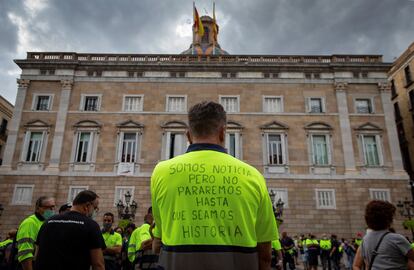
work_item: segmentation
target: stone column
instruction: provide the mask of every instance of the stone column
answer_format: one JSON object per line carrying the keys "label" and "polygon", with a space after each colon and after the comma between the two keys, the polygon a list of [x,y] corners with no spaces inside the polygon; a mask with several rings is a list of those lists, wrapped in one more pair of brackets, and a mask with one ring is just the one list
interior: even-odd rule
{"label": "stone column", "polygon": [[31,80],[19,79],[17,81],[18,86],[18,90],[12,119],[10,125],[9,125],[7,141],[3,157],[3,162],[0,170],[12,170],[12,164],[16,146],[18,134],[19,129],[21,121],[22,113],[28,88]]}
{"label": "stone column", "polygon": [[73,80],[61,80],[62,87],[60,99],[55,128],[49,164],[47,170],[53,172],[58,172],[63,144],[63,140],[68,110],[70,99],[71,92],[73,84]]}
{"label": "stone column", "polygon": [[335,83],[336,96],[339,116],[340,129],[342,142],[342,146],[344,158],[345,168],[345,174],[356,174],[355,158],[354,153],[351,128],[350,124],[346,93],[347,83]]}
{"label": "stone column", "polygon": [[385,123],[389,145],[389,149],[390,149],[393,168],[393,172],[398,174],[402,174],[406,175],[405,170],[404,172],[402,157],[400,149],[398,135],[396,126],[394,118],[394,113],[393,106],[391,102],[391,87],[389,83],[379,83],[378,88],[380,92],[382,105],[384,113]]}

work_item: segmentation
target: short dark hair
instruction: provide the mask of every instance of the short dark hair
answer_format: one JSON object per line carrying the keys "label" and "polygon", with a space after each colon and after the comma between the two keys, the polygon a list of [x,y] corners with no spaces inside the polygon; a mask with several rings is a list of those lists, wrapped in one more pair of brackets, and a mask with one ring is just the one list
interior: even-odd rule
{"label": "short dark hair", "polygon": [[73,201],[73,205],[81,205],[87,203],[92,202],[98,198],[100,197],[94,192],[90,190],[84,190],[77,194],[77,195]]}
{"label": "short dark hair", "polygon": [[109,212],[107,212],[103,215],[105,216],[109,216],[113,219],[111,220],[114,221],[114,217],[113,213]]}
{"label": "short dark hair", "polygon": [[191,107],[188,113],[189,125],[189,129],[191,134],[196,137],[206,137],[218,133],[220,128],[226,124],[226,113],[222,105],[211,101],[209,102],[205,101],[194,105]]}
{"label": "short dark hair", "polygon": [[386,201],[377,200],[373,200],[368,203],[365,210],[365,219],[367,226],[371,229],[375,231],[388,229],[392,223],[396,211],[396,207],[392,204]]}
{"label": "short dark hair", "polygon": [[64,204],[59,208],[59,213],[63,212],[71,208],[71,205],[68,203]]}
{"label": "short dark hair", "polygon": [[50,199],[52,199],[52,197],[48,196],[42,196],[40,197],[36,200],[35,207],[37,210],[38,208],[43,206],[44,202]]}

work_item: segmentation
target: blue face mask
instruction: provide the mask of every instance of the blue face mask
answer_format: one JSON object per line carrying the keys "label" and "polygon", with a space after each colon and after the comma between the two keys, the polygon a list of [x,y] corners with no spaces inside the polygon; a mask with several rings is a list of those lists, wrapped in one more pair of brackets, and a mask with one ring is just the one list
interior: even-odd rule
{"label": "blue face mask", "polygon": [[110,223],[105,223],[104,222],[103,227],[105,231],[109,231],[109,230],[112,226],[112,224]]}
{"label": "blue face mask", "polygon": [[55,212],[52,210],[48,209],[44,211],[43,216],[45,219],[49,219],[51,217],[55,215]]}

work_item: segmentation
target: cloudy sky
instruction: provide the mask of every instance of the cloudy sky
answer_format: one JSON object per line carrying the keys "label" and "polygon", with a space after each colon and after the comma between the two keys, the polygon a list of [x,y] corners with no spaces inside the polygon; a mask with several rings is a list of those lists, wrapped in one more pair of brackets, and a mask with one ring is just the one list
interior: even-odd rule
{"label": "cloudy sky", "polygon": [[[16,80],[21,72],[12,60],[25,58],[27,51],[63,51],[117,53],[179,53],[189,47],[191,40],[192,10],[192,1],[187,0],[18,0],[0,0],[0,94],[14,104],[17,89]],[[391,62],[405,50],[414,40],[414,0],[216,0],[216,17],[220,27],[219,42],[223,48],[232,54],[382,54],[386,62]],[[196,5],[201,15],[212,14],[212,0],[196,0]]]}

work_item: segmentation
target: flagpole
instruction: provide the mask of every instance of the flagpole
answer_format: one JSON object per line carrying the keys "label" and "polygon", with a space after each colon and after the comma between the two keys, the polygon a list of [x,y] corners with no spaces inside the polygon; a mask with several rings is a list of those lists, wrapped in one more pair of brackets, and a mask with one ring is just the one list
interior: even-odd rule
{"label": "flagpole", "polygon": [[[195,18],[195,3],[193,0],[193,23],[192,30],[194,31]],[[194,55],[195,49],[194,47],[195,43],[195,39],[194,41],[195,37],[195,32],[194,32],[193,33],[192,49],[192,55]]]}
{"label": "flagpole", "polygon": [[215,32],[214,30],[213,37],[213,55],[215,55],[216,39],[217,32],[216,34],[217,28],[216,24],[215,11],[215,2],[213,2],[213,21],[214,25],[213,25]]}

